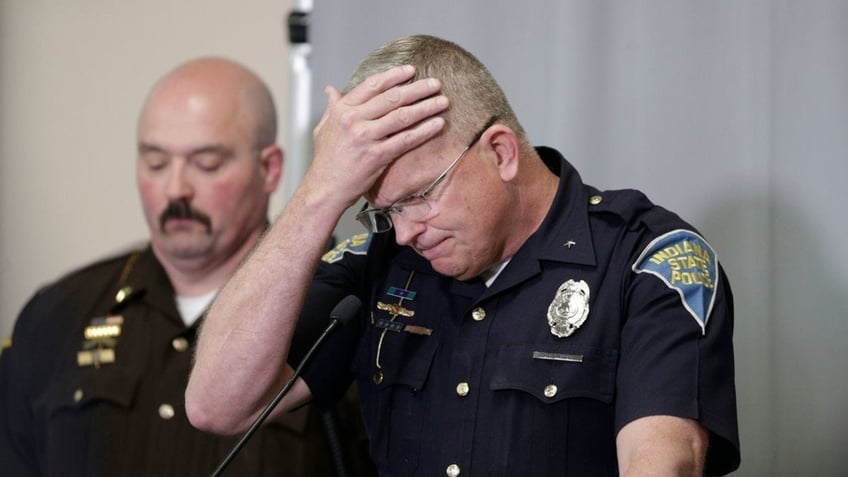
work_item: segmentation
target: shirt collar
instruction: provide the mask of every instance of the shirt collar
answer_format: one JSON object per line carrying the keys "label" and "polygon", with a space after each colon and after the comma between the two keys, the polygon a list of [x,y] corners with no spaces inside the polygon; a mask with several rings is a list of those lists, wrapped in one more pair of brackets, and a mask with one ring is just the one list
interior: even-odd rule
{"label": "shirt collar", "polygon": [[537,151],[550,170],[560,177],[559,186],[551,208],[539,228],[522,247],[535,252],[536,257],[543,260],[566,262],[592,266],[596,264],[596,260],[589,223],[589,206],[591,196],[595,195],[592,188],[585,185],[576,169],[555,149],[538,146]]}
{"label": "shirt collar", "polygon": [[131,300],[135,299],[142,300],[167,315],[182,322],[176,306],[174,290],[166,273],[149,246],[138,253],[138,257],[128,273],[125,281],[120,288],[129,290]]}

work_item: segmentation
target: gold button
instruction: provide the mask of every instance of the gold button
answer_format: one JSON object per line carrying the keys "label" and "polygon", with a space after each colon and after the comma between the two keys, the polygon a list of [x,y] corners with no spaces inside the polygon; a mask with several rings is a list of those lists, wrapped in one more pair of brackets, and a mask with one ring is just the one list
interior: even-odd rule
{"label": "gold button", "polygon": [[75,403],[79,403],[83,398],[84,397],[84,393],[82,389],[76,389],[73,395],[73,399]]}
{"label": "gold button", "polygon": [[589,201],[590,205],[599,205],[603,200],[602,196],[598,195],[594,195],[589,198]]}
{"label": "gold button", "polygon": [[175,411],[172,405],[166,403],[160,405],[158,411],[159,415],[162,419],[169,420],[175,416]]}
{"label": "gold button", "polygon": [[378,385],[382,383],[383,379],[383,374],[382,372],[378,370],[374,375],[373,380],[374,383]]}
{"label": "gold button", "polygon": [[553,384],[550,384],[545,387],[544,391],[544,395],[549,398],[553,398],[557,394],[558,390],[557,386]]}
{"label": "gold button", "polygon": [[183,352],[187,350],[189,346],[187,339],[182,337],[177,337],[172,340],[172,346],[175,350],[179,352]]}
{"label": "gold button", "polygon": [[486,315],[486,310],[481,307],[477,307],[479,308],[475,308],[472,312],[472,316],[475,321],[481,321],[485,319]]}
{"label": "gold button", "polygon": [[460,382],[456,387],[456,391],[459,396],[466,396],[469,392],[470,388],[467,382]]}
{"label": "gold button", "polygon": [[133,290],[131,286],[125,286],[120,289],[117,293],[115,297],[115,299],[117,303],[121,303],[131,294]]}
{"label": "gold button", "polygon": [[456,464],[452,464],[447,467],[446,471],[446,475],[449,477],[456,477],[460,475],[460,467]]}

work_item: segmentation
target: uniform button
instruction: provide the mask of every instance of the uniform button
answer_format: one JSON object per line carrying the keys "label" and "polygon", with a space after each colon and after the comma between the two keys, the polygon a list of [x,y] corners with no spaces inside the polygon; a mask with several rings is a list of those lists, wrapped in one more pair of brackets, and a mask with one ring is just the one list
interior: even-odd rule
{"label": "uniform button", "polygon": [[603,201],[603,197],[600,195],[594,195],[589,198],[589,204],[592,205],[598,205]]}
{"label": "uniform button", "polygon": [[73,399],[75,403],[79,403],[83,398],[84,397],[84,393],[82,389],[76,389],[73,394]]}
{"label": "uniform button", "polygon": [[378,385],[382,383],[383,379],[383,373],[379,370],[374,374],[373,378],[373,382]]}
{"label": "uniform button", "polygon": [[456,477],[460,475],[460,467],[456,464],[452,464],[447,467],[446,471],[446,475],[449,477]]}
{"label": "uniform button", "polygon": [[470,388],[467,382],[460,382],[456,387],[456,393],[460,396],[466,396],[469,392]]}
{"label": "uniform button", "polygon": [[172,346],[175,350],[179,352],[183,352],[187,350],[189,345],[187,339],[182,337],[177,337],[172,340]]}
{"label": "uniform button", "polygon": [[475,308],[472,312],[472,316],[475,321],[481,321],[485,319],[486,315],[486,310],[481,307],[477,307],[479,308]]}
{"label": "uniform button", "polygon": [[174,417],[175,411],[172,405],[165,403],[159,406],[158,412],[160,417],[165,420],[168,420]]}
{"label": "uniform button", "polygon": [[549,398],[553,398],[557,394],[558,390],[557,386],[553,384],[550,384],[545,387],[544,391],[544,395]]}

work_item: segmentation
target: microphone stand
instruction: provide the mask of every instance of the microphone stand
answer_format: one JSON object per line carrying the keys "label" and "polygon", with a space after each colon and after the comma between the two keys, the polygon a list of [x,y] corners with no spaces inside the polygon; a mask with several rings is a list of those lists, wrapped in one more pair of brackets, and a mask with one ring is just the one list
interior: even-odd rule
{"label": "microphone stand", "polygon": [[300,362],[292,375],[245,432],[209,477],[217,477],[221,474],[247,442],[264,422],[290,389],[315,351],[329,334],[340,324],[349,321],[358,310],[361,305],[360,299],[350,294],[338,303],[331,313],[331,321]]}
{"label": "microphone stand", "polygon": [[311,110],[312,72],[308,61],[313,47],[309,44],[309,30],[310,16],[313,6],[313,0],[294,0],[294,5],[287,18],[288,35],[290,47],[289,54],[289,108],[287,138],[288,147],[285,166],[284,187],[286,202],[290,199],[303,177],[311,161]]}

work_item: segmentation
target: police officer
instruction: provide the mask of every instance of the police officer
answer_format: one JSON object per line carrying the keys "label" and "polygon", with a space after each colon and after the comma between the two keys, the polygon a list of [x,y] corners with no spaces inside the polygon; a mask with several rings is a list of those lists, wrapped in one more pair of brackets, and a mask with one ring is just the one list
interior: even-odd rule
{"label": "police officer", "polygon": [[[283,153],[275,142],[277,126],[275,109],[269,89],[255,74],[239,64],[220,58],[201,58],[184,63],[161,79],[150,92],[138,121],[137,184],[150,234],[150,245],[79,269],[37,292],[18,317],[12,341],[0,359],[0,474],[12,476],[88,476],[209,475],[231,448],[236,438],[218,436],[192,428],[185,414],[184,396],[198,325],[210,302],[266,229],[268,200],[280,180]],[[336,476],[324,431],[324,420],[313,405],[281,416],[254,436],[228,469],[235,475]],[[361,442],[354,433],[359,411],[354,406],[344,417],[353,427],[342,427],[346,449],[355,455]],[[308,343],[323,323],[305,323],[301,329]],[[303,353],[302,346],[294,345],[292,359]]]}
{"label": "police officer", "polygon": [[[198,345],[198,357],[187,392],[188,417],[202,427],[218,431],[248,424],[266,390],[290,373],[284,353],[301,308],[310,312],[351,293],[363,302],[359,320],[333,336],[284,405],[288,408],[310,397],[327,407],[353,378],[358,382],[373,455],[382,476],[536,475],[540,476],[673,475],[724,474],[739,466],[732,344],[732,298],[728,282],[709,243],[689,224],[636,191],[601,191],[583,183],[577,171],[554,149],[532,146],[497,83],[475,57],[455,44],[428,35],[400,38],[366,56],[354,73],[344,95],[328,86],[329,104],[315,132],[314,162],[287,208],[215,303]],[[357,216],[369,231],[324,256],[315,243],[329,236],[343,211],[363,196],[367,201]],[[255,383],[251,399],[231,390]],[[265,333],[250,333],[258,325]]]}

